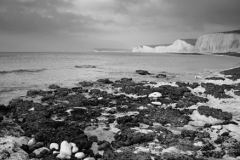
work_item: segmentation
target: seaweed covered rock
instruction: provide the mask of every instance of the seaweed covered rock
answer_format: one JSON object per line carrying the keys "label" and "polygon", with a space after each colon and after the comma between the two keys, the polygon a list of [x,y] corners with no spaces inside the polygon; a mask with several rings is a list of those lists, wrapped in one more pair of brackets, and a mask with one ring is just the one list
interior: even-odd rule
{"label": "seaweed covered rock", "polygon": [[[170,124],[171,126],[178,127],[182,127],[187,124],[190,120],[190,118],[188,115],[181,111],[177,109],[174,109],[170,107],[169,107],[165,109],[164,108],[152,109],[145,111],[147,110],[140,111],[140,112],[139,116],[143,116],[145,118],[143,119],[148,119],[155,122],[159,123],[163,125]],[[148,116],[145,116],[146,115]]]}
{"label": "seaweed covered rock", "polygon": [[128,129],[124,129],[126,130],[121,130],[123,131],[119,133],[114,136],[115,140],[115,141],[112,142],[112,146],[115,148],[118,148],[124,146],[129,146],[135,144],[140,144],[146,142],[148,142],[154,140],[155,134],[153,133],[144,134],[146,133],[135,132],[134,130]]}
{"label": "seaweed covered rock", "polygon": [[219,73],[229,76],[231,76],[227,78],[234,80],[240,79],[240,67],[237,68],[235,68],[227,70],[221,72]]}
{"label": "seaweed covered rock", "polygon": [[227,112],[224,112],[220,109],[211,108],[207,106],[199,106],[198,108],[198,112],[202,115],[204,115],[208,117],[211,116],[214,118],[216,118],[222,120],[231,120],[232,118],[232,114]]}
{"label": "seaweed covered rock", "polygon": [[105,84],[109,84],[114,83],[107,78],[103,79],[98,79],[97,82],[104,83]]}
{"label": "seaweed covered rock", "polygon": [[56,89],[61,88],[59,86],[55,84],[51,84],[49,87],[49,89]]}
{"label": "seaweed covered rock", "polygon": [[110,150],[105,151],[103,155],[103,159],[106,160],[151,160],[151,156],[146,154],[137,154],[130,152],[121,152],[123,153],[113,152],[115,151],[108,149]]}
{"label": "seaweed covered rock", "polygon": [[141,75],[150,75],[152,74],[145,70],[136,70],[136,74],[137,73]]}
{"label": "seaweed covered rock", "polygon": [[228,85],[218,85],[211,83],[201,83],[201,86],[205,88],[205,92],[203,93],[208,94],[214,96],[216,98],[232,98],[232,97],[226,94],[225,91],[226,90],[232,90],[230,89],[234,88],[234,86]]}

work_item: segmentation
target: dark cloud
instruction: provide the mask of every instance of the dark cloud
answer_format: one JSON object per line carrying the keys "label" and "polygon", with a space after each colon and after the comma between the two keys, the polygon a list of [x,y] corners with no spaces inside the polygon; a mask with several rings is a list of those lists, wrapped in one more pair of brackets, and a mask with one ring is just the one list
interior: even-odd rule
{"label": "dark cloud", "polygon": [[47,32],[45,33],[54,32],[69,32],[74,31],[76,32],[81,31],[85,31],[89,28],[86,27],[91,21],[90,17],[85,16],[78,14],[73,13],[68,11],[73,7],[72,1],[58,0],[0,0],[0,30],[4,32],[14,33],[26,33],[41,32],[39,33]]}
{"label": "dark cloud", "polygon": [[[131,44],[139,43],[143,44],[149,42],[166,40],[171,41],[179,36],[185,35],[191,37],[210,32],[216,31],[221,31],[240,28],[240,23],[239,19],[240,11],[240,0],[0,0],[0,33],[12,38],[16,35],[31,35],[31,39],[34,44],[34,37],[40,37],[46,35],[52,40],[58,41],[59,37],[67,36],[68,40],[76,41],[77,40],[81,41],[86,40],[90,44],[103,44],[106,40],[106,45],[118,38],[116,43],[120,44],[120,42]],[[36,44],[40,41],[41,40],[36,40]]]}

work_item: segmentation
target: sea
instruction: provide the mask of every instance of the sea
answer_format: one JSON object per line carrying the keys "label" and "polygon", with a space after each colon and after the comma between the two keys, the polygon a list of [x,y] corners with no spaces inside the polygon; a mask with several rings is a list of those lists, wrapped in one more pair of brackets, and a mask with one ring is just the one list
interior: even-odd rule
{"label": "sea", "polygon": [[[203,80],[204,78],[217,75],[219,71],[240,66],[240,57],[221,56],[211,55],[177,54],[169,53],[138,53],[116,52],[76,52],[72,53],[62,52],[55,53],[51,52],[0,52],[0,104],[5,104],[6,106],[11,99],[26,95],[27,90],[36,89],[47,89],[50,84],[56,84],[65,87],[78,86],[80,81],[95,81],[102,78],[108,78],[111,80],[116,80],[124,77],[131,78],[136,81],[172,82],[179,81],[190,82]],[[137,70],[146,70],[153,75],[140,75],[135,72]],[[166,74],[167,78],[156,78],[156,74]]]}

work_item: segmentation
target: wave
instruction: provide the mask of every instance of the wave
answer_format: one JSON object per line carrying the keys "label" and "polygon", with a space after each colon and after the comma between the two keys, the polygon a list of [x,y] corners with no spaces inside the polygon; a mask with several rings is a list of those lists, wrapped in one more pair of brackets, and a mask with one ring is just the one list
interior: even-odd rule
{"label": "wave", "polygon": [[78,68],[96,68],[96,66],[92,65],[79,65],[81,66],[76,65],[73,67]]}
{"label": "wave", "polygon": [[8,92],[12,92],[18,90],[15,88],[11,88],[9,89],[3,89],[1,90],[0,88],[0,94]]}
{"label": "wave", "polygon": [[15,73],[26,73],[37,72],[41,72],[45,70],[48,70],[44,68],[42,69],[20,69],[16,70],[4,71],[0,71],[0,74],[4,74]]}

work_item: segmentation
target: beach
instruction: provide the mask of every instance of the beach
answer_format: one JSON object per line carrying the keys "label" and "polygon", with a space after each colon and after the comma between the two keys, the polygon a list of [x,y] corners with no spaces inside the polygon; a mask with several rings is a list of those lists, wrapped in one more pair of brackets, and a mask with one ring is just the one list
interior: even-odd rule
{"label": "beach", "polygon": [[[81,69],[82,80],[72,79],[71,83],[63,84],[67,80],[71,80],[71,77],[63,81],[51,79],[48,83],[43,83],[35,87],[30,85],[17,97],[0,106],[1,116],[1,135],[0,142],[6,144],[0,147],[15,146],[6,151],[10,154],[4,155],[13,158],[21,155],[25,159],[91,159],[117,160],[130,159],[138,160],[163,159],[219,159],[238,159],[240,155],[239,149],[240,129],[239,121],[240,111],[240,73],[236,63],[231,58],[227,66],[233,69],[223,69],[220,65],[212,64],[212,68],[208,67],[206,73],[202,68],[200,72],[190,65],[179,66],[186,69],[184,74],[171,70],[143,65],[135,67],[134,66],[121,75],[121,64],[114,63],[120,71],[116,72],[113,67],[108,69],[112,72],[103,72],[93,78],[94,72],[101,71],[100,66],[92,63],[84,64],[70,63],[74,69],[73,74]],[[19,72],[30,77],[34,74],[32,78],[50,70],[47,65],[29,70],[25,68],[8,70],[8,73],[2,71],[3,76],[22,76]],[[110,56],[105,56],[106,60],[99,63],[113,62],[109,61]],[[215,56],[223,61],[230,57]],[[132,59],[132,63],[137,64],[133,59],[140,59],[136,56]],[[89,75],[92,79],[87,79],[84,75]],[[202,55],[196,55],[198,60]],[[208,55],[206,59],[212,59]],[[185,76],[186,80],[180,80]],[[79,158],[79,154],[85,157]],[[189,62],[188,57],[184,59]],[[180,61],[175,63],[184,63]],[[194,56],[189,59],[194,59]]]}

